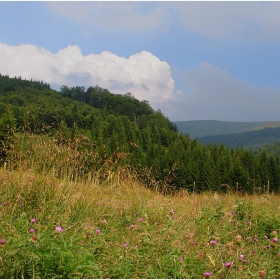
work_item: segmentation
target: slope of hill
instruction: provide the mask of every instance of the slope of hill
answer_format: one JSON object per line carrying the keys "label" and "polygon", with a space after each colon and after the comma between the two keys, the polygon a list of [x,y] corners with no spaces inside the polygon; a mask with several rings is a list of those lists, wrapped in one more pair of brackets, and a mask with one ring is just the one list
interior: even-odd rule
{"label": "slope of hill", "polygon": [[278,141],[280,141],[280,127],[273,128],[269,128],[267,127],[261,130],[248,131],[240,133],[229,134],[210,136],[200,137],[199,140],[203,145],[214,144],[223,144],[230,148],[242,147],[245,149],[251,149],[259,147],[266,145],[273,144]]}
{"label": "slope of hill", "polygon": [[280,126],[280,122],[274,121],[276,122],[229,122],[225,121],[207,120],[196,120],[192,121],[182,121],[174,122],[181,133],[187,133],[191,139],[198,138],[206,136],[210,136],[226,134],[238,133],[255,130],[260,130],[266,127],[276,127]]}
{"label": "slope of hill", "polygon": [[[183,188],[189,191],[201,192],[206,190],[217,191],[222,191],[225,184],[232,186],[232,191],[237,186],[239,192],[253,193],[258,186],[266,185],[270,180],[270,189],[276,192],[280,191],[280,163],[263,153],[256,157],[251,151],[239,149],[232,151],[224,146],[202,145],[197,139],[191,140],[188,135],[179,134],[176,126],[159,111],[154,111],[149,105],[147,101],[139,101],[130,94],[114,94],[97,86],[87,88],[62,86],[60,92],[50,89],[48,85],[41,82],[23,80],[0,75],[0,164],[8,164],[16,168],[20,162],[25,162],[29,156],[37,153],[38,147],[32,148],[36,136],[39,142],[50,141],[55,144],[46,150],[47,144],[40,146],[47,153],[38,169],[47,172],[54,172],[58,177],[66,173],[71,180],[82,178],[96,178],[94,174],[101,174],[102,179],[106,180],[111,172],[115,171],[122,167],[130,168],[147,187],[154,188],[165,193]],[[31,138],[30,142],[27,141],[26,133]],[[64,157],[65,153],[70,156]]]}

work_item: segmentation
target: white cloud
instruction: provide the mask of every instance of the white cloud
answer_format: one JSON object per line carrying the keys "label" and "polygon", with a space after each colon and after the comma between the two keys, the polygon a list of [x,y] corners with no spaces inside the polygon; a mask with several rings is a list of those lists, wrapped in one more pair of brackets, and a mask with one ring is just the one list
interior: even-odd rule
{"label": "white cloud", "polygon": [[105,51],[100,54],[92,54],[85,56],[81,53],[81,49],[77,46],[69,46],[61,50],[56,53],[52,53],[42,48],[32,45],[11,46],[0,43],[0,73],[12,76],[22,76],[22,78],[41,80],[48,83],[58,85],[76,86],[79,85],[88,87],[98,85],[114,93],[121,93],[132,92],[134,96],[140,100],[147,100],[158,109],[163,102],[176,99],[176,93],[174,83],[168,63],[161,61],[150,52],[144,51],[132,55],[128,58],[120,57],[107,51]]}
{"label": "white cloud", "polygon": [[88,29],[97,29],[110,32],[113,31],[146,31],[152,28],[159,27],[162,25],[165,15],[167,11],[159,5],[154,5],[153,3],[129,2],[120,2],[116,1],[104,2],[100,1],[86,2],[56,2],[51,1],[47,3],[48,7],[60,17],[67,17],[86,24]]}
{"label": "white cloud", "polygon": [[280,90],[267,87],[257,87],[244,82],[234,77],[225,69],[219,68],[209,63],[204,62],[198,68],[186,71],[181,73],[181,77],[178,76],[188,89],[176,102],[169,102],[169,106],[164,109],[168,111],[168,116],[173,120],[205,120],[209,119],[213,120],[236,121],[271,121],[280,119],[280,113],[278,108],[280,103]]}
{"label": "white cloud", "polygon": [[247,2],[239,1],[203,1],[145,2],[94,2],[55,2],[51,1],[46,3],[50,9],[60,17],[66,17],[77,21],[84,24],[87,32],[92,33],[93,30],[100,30],[103,32],[117,32],[121,31],[138,32],[154,30],[165,30],[168,28],[177,24],[188,30],[194,31],[199,34],[216,39],[223,40],[229,39],[233,41],[244,42],[248,41],[265,42],[278,41],[280,37],[280,2],[276,1],[251,1]]}

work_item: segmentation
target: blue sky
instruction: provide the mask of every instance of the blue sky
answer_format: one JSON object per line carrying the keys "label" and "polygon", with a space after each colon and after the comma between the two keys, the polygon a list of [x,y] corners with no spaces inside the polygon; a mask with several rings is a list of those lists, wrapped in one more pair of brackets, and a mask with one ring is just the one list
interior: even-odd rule
{"label": "blue sky", "polygon": [[114,93],[131,93],[140,100],[148,100],[154,109],[159,109],[173,121],[190,120],[259,121],[280,121],[280,2],[114,2],[0,2],[0,73],[48,82],[54,89],[58,89],[63,85],[74,86],[78,85],[87,87],[98,85]]}

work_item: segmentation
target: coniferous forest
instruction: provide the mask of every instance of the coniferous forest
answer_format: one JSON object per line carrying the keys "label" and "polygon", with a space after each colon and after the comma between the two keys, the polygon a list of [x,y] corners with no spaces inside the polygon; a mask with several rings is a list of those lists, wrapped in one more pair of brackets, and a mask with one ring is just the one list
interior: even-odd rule
{"label": "coniferous forest", "polygon": [[[190,192],[215,191],[219,192],[236,191],[243,193],[254,193],[270,191],[278,193],[280,189],[280,163],[278,158],[267,154],[264,149],[256,156],[253,151],[240,148],[230,149],[223,145],[202,145],[198,139],[191,140],[187,134],[180,134],[176,126],[159,111],[155,111],[146,100],[138,101],[131,93],[121,94],[114,94],[98,86],[86,88],[81,86],[71,87],[64,85],[57,91],[51,89],[50,85],[42,81],[24,80],[19,77],[12,77],[0,75],[0,164],[4,165],[11,161],[9,150],[16,146],[15,141],[20,141],[26,132],[39,137],[48,137],[53,138],[57,146],[69,143],[75,148],[87,153],[83,159],[85,163],[80,169],[81,173],[88,174],[93,170],[100,170],[108,160],[118,165],[130,167],[148,187],[156,187],[165,192],[184,189]],[[18,165],[13,161],[14,168]]]}

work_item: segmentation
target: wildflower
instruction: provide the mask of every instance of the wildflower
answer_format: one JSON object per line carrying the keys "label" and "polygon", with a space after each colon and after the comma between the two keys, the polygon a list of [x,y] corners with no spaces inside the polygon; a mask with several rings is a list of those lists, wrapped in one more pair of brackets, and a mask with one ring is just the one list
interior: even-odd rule
{"label": "wildflower", "polygon": [[225,267],[231,268],[230,267],[232,266],[232,262],[227,262],[226,264],[225,262]]}
{"label": "wildflower", "polygon": [[239,256],[241,259],[244,259],[245,256],[242,254]]}
{"label": "wildflower", "polygon": [[5,207],[8,203],[9,202],[3,202],[3,204]]}
{"label": "wildflower", "polygon": [[125,242],[122,246],[123,248],[124,246],[124,248],[128,246],[127,242],[126,244]]}
{"label": "wildflower", "polygon": [[258,242],[258,238],[255,237],[254,240],[254,242]]}
{"label": "wildflower", "polygon": [[38,236],[35,235],[31,238],[35,241],[38,239]]}
{"label": "wildflower", "polygon": [[277,243],[278,242],[278,238],[276,237],[275,237],[272,239],[273,243]]}
{"label": "wildflower", "polygon": [[33,217],[30,221],[31,223],[35,223],[36,221],[35,217],[34,219]]}
{"label": "wildflower", "polygon": [[144,219],[140,217],[138,220],[138,222],[140,222]]}
{"label": "wildflower", "polygon": [[174,215],[174,213],[175,213],[173,209],[170,210],[170,215]]}
{"label": "wildflower", "polygon": [[34,229],[30,229],[29,231],[30,233],[34,233],[36,231]]}
{"label": "wildflower", "polygon": [[215,240],[211,240],[209,244],[214,245],[218,244],[217,243]]}
{"label": "wildflower", "polygon": [[58,226],[54,229],[59,232],[63,232],[63,228],[59,226]]}
{"label": "wildflower", "polygon": [[1,245],[4,245],[5,244],[5,240],[3,239],[1,239],[0,242]]}
{"label": "wildflower", "polygon": [[243,263],[246,264],[247,262],[246,258],[245,260],[244,258]]}
{"label": "wildflower", "polygon": [[86,233],[86,238],[89,239],[90,237],[90,233]]}
{"label": "wildflower", "polygon": [[204,275],[206,278],[210,277],[211,275],[211,273],[209,272],[205,272]]}
{"label": "wildflower", "polygon": [[239,235],[235,237],[235,242],[239,244],[240,243],[242,242],[242,236]]}
{"label": "wildflower", "polygon": [[95,233],[96,233],[98,236],[101,232],[98,228]]}
{"label": "wildflower", "polygon": [[271,235],[274,236],[278,235],[277,234],[277,231],[275,230],[273,231],[272,231]]}
{"label": "wildflower", "polygon": [[184,260],[181,256],[180,261],[180,262],[184,262],[182,261]]}
{"label": "wildflower", "polygon": [[265,239],[269,239],[268,238],[265,234],[264,237]]}
{"label": "wildflower", "polygon": [[190,241],[191,246],[192,245],[196,245],[196,242],[194,241]]}
{"label": "wildflower", "polygon": [[268,250],[270,247],[271,249],[271,245],[267,245]]}
{"label": "wildflower", "polygon": [[231,210],[231,214],[235,215],[233,214],[235,214],[234,210]]}
{"label": "wildflower", "polygon": [[132,229],[135,228],[135,225],[131,224],[133,225],[130,225],[131,230]]}

